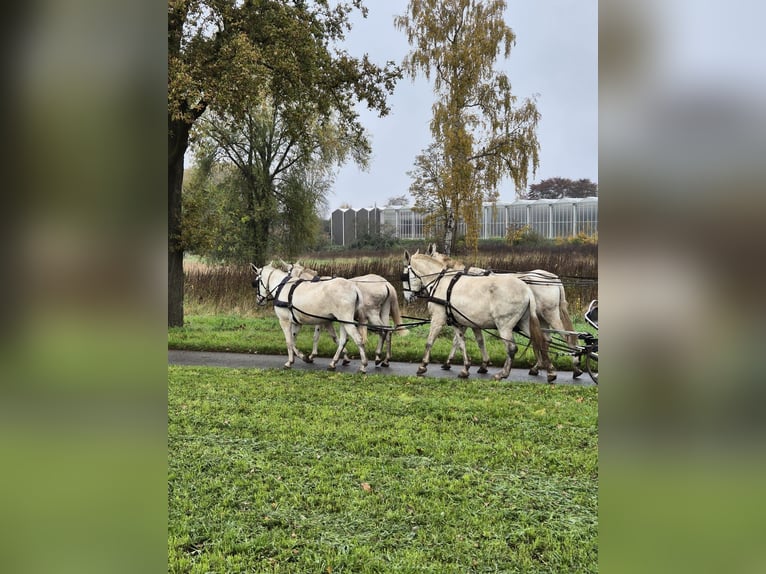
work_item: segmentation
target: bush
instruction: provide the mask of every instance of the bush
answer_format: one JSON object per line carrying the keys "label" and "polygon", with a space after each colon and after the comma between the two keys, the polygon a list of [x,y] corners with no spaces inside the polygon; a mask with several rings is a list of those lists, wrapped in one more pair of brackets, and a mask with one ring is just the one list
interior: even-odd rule
{"label": "bush", "polygon": [[510,246],[529,245],[542,246],[551,244],[551,239],[550,241],[527,225],[522,227],[508,227],[506,234],[506,241]]}

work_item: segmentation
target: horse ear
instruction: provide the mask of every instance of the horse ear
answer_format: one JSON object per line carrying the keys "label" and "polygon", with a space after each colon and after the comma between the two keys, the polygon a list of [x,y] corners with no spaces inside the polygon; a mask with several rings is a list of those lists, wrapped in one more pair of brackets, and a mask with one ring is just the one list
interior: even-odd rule
{"label": "horse ear", "polygon": [[252,263],[250,263],[251,270],[257,273],[259,272],[258,268]]}
{"label": "horse ear", "polygon": [[411,256],[408,250],[405,249],[404,256],[406,262],[409,263],[410,261]]}

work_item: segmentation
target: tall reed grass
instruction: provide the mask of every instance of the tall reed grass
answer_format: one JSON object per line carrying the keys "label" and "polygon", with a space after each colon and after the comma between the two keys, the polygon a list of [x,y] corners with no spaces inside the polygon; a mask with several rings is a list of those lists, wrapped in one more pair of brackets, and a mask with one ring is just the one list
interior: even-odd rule
{"label": "tall reed grass", "polygon": [[[535,269],[543,269],[558,274],[563,280],[570,311],[574,315],[582,314],[591,300],[598,298],[597,245],[559,245],[540,247],[493,247],[481,249],[475,258],[455,257],[464,263],[499,271],[527,271]],[[248,265],[209,265],[191,260],[185,263],[185,305],[187,314],[238,314],[246,316],[258,316],[272,312],[270,304],[263,308],[257,307],[255,292],[252,286],[253,274]],[[403,269],[403,250],[382,252],[360,251],[325,254],[313,254],[299,259],[301,263],[326,276],[353,277],[372,273],[384,276],[396,289],[403,302],[401,276]],[[413,316],[424,316],[425,308],[421,302],[404,306],[404,313]]]}

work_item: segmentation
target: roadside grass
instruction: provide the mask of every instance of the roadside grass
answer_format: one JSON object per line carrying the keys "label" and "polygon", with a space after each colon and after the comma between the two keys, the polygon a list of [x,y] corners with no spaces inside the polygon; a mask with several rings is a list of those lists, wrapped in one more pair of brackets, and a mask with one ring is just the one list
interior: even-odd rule
{"label": "roadside grass", "polygon": [[597,445],[598,441],[597,388],[382,376],[169,366],[168,371],[169,516],[168,572],[356,572],[597,572]]}
{"label": "roadside grass", "polygon": [[[262,317],[248,317],[237,315],[186,315],[184,327],[168,329],[168,346],[172,349],[177,349],[286,355],[286,347],[283,333],[273,312],[270,308]],[[419,363],[422,358],[429,329],[428,324],[410,328],[407,335],[394,334],[392,345],[392,360],[406,362]],[[445,361],[451,347],[453,335],[453,329],[447,326],[441,332],[432,349],[432,363],[436,368]],[[486,333],[484,337],[492,366],[501,367],[506,357],[504,342]],[[526,338],[516,335],[516,341],[519,349],[513,363],[514,367],[529,368],[534,362],[534,356]],[[299,349],[309,353],[313,342],[313,327],[306,326],[301,329],[297,340]],[[318,348],[319,356],[327,358],[334,355],[336,347],[327,334],[322,332]],[[572,370],[571,358],[560,351],[552,350],[550,356],[558,370]],[[473,365],[478,366],[481,361],[481,356],[470,329],[467,336],[467,349]],[[378,341],[377,334],[370,332],[365,350],[370,360],[374,359],[374,351]],[[575,320],[576,330],[593,332],[592,328],[583,321]],[[358,348],[349,340],[347,349],[351,358],[358,358]],[[458,350],[452,365],[462,365],[462,356]]]}

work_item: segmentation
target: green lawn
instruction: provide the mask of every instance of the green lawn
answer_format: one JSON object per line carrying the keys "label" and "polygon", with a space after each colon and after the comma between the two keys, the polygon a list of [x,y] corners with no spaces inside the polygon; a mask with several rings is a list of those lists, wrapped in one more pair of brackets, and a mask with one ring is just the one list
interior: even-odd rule
{"label": "green lawn", "polygon": [[169,572],[437,572],[597,572],[597,445],[598,439],[597,388],[385,376],[183,367],[168,367],[169,465]]}

